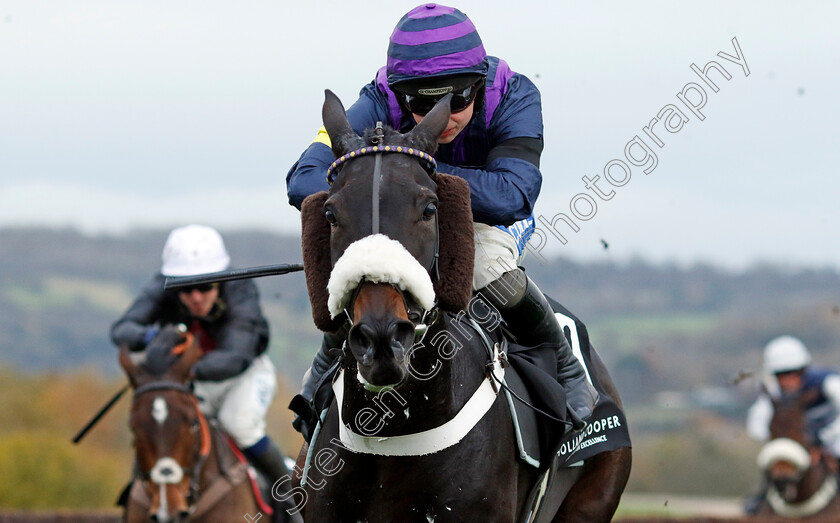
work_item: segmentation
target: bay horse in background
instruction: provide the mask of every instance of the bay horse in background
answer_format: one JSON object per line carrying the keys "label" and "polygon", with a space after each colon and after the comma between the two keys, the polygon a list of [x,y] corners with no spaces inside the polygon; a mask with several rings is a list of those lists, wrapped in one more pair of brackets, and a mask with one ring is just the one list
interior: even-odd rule
{"label": "bay horse in background", "polygon": [[808,391],[798,394],[783,395],[779,398],[772,398],[774,412],[769,428],[770,438],[760,451],[757,461],[768,487],[766,498],[759,509],[757,516],[779,516],[797,518],[797,520],[840,521],[840,497],[838,493],[838,476],[836,460],[820,444],[815,434],[808,430],[807,409],[817,391]]}
{"label": "bay horse in background", "polygon": [[[327,332],[347,323],[351,327],[332,386],[337,399],[323,412],[310,449],[305,445],[297,461],[304,474],[295,490],[301,493],[299,505],[306,521],[436,522],[457,521],[610,521],[630,473],[630,447],[600,454],[571,472],[578,478],[557,496],[544,498],[538,520],[528,503],[538,470],[519,461],[511,411],[497,393],[503,340],[485,333],[460,315],[438,308],[449,283],[438,286],[445,270],[432,282],[445,247],[469,252],[465,305],[470,300],[473,257],[472,221],[466,181],[434,172],[432,154],[449,118],[449,100],[445,97],[412,131],[404,135],[379,125],[361,138],[351,129],[339,98],[327,90],[322,115],[341,169],[329,192],[312,195],[303,203],[304,261],[316,325]],[[437,207],[443,208],[441,183],[464,184],[468,221],[460,225],[468,230],[463,245],[443,245]],[[323,222],[327,254],[308,256],[308,224],[313,216]],[[593,352],[593,370],[620,404],[618,393],[600,359]],[[313,294],[328,288],[327,311],[321,311]],[[330,277],[328,284],[313,276],[317,266]],[[370,149],[391,154],[366,154]]]}
{"label": "bay horse in background", "polygon": [[203,415],[189,385],[191,368],[203,352],[193,335],[173,326],[166,326],[143,352],[132,353],[124,346],[120,348],[119,361],[128,376],[134,392],[130,415],[130,427],[134,436],[136,478],[127,493],[124,505],[124,521],[131,523],[151,522],[166,523],[243,521],[247,513],[255,517],[261,512],[268,522],[272,513],[276,517],[271,521],[287,521],[287,512],[258,500],[252,487],[256,478],[223,433]]}

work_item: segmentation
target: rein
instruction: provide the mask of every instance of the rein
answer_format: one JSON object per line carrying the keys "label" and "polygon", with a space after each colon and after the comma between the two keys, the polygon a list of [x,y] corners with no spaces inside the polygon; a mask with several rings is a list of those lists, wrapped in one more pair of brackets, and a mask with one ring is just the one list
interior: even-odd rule
{"label": "rein", "polygon": [[190,474],[190,482],[189,499],[191,504],[196,502],[198,497],[200,473],[210,453],[212,442],[210,428],[205,416],[201,411],[197,400],[193,393],[192,389],[187,385],[180,383],[168,381],[160,381],[146,384],[137,388],[134,393],[133,401],[136,401],[137,397],[148,392],[174,390],[188,395],[195,409],[198,416],[201,436],[201,443],[198,458]]}

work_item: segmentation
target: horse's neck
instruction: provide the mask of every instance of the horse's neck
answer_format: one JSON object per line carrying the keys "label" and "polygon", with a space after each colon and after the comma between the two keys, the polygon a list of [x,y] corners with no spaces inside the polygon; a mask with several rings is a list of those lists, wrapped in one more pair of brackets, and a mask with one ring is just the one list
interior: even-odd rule
{"label": "horse's neck", "polygon": [[363,413],[373,415],[377,412],[385,422],[377,435],[388,436],[420,432],[442,425],[453,418],[472,395],[485,377],[484,369],[485,351],[479,335],[464,324],[456,321],[453,316],[443,314],[439,321],[430,328],[422,343],[411,354],[411,372],[406,381],[396,389],[377,392],[363,391],[355,376],[355,367],[351,367],[344,380],[344,409],[342,415],[345,424]]}
{"label": "horse's neck", "polygon": [[203,492],[221,475],[236,464],[238,459],[235,455],[229,444],[225,435],[214,421],[208,420],[208,428],[210,432],[210,450],[204,462],[200,473],[199,492]]}

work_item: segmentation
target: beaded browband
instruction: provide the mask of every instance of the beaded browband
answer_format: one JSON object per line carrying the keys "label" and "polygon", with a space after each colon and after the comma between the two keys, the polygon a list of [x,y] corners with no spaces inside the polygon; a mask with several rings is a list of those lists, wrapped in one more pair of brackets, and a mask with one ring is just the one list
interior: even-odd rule
{"label": "beaded browband", "polygon": [[346,154],[342,156],[333,162],[328,169],[327,174],[327,182],[332,185],[338,168],[346,161],[350,159],[369,154],[380,153],[399,153],[417,157],[427,161],[426,170],[433,179],[435,177],[436,169],[436,161],[432,156],[424,152],[411,147],[390,145],[374,145],[361,148]]}

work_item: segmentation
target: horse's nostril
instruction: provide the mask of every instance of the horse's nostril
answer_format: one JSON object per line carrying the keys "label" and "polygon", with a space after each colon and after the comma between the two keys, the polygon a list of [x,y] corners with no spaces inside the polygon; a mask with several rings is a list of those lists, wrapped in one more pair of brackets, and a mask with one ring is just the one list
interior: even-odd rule
{"label": "horse's nostril", "polygon": [[391,325],[388,332],[389,336],[392,340],[391,344],[392,348],[399,348],[401,353],[403,353],[407,350],[410,349],[414,342],[415,329],[413,324],[407,321],[398,321]]}
{"label": "horse's nostril", "polygon": [[374,346],[373,341],[373,330],[368,326],[364,324],[357,324],[351,328],[348,339],[348,345],[356,357],[360,359],[364,365],[371,365],[373,361]]}

